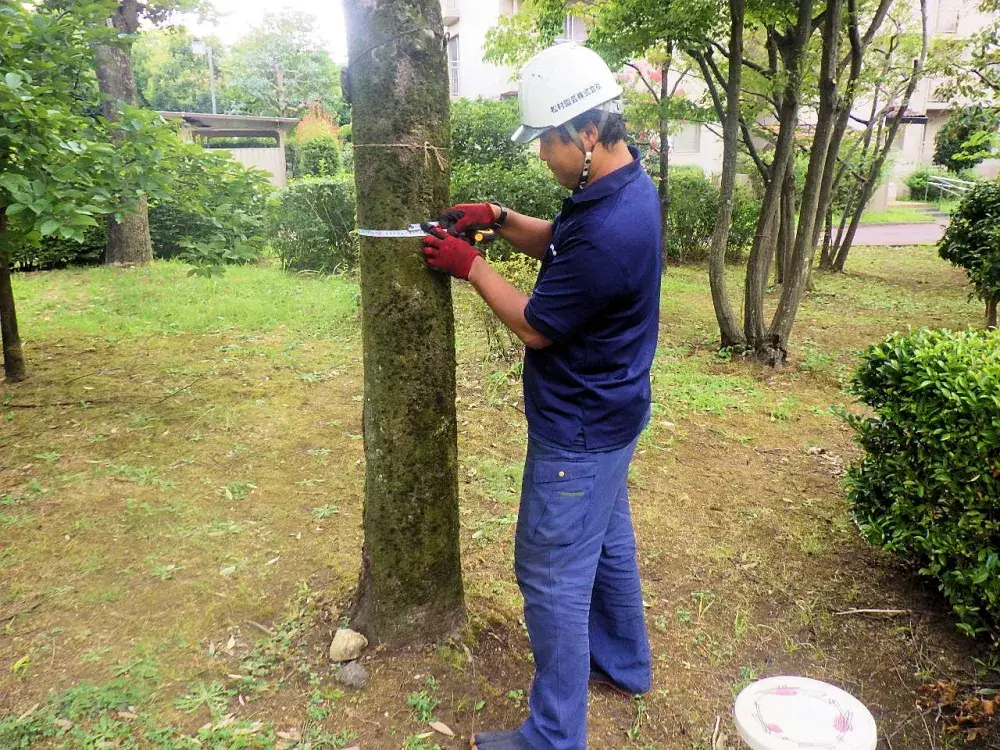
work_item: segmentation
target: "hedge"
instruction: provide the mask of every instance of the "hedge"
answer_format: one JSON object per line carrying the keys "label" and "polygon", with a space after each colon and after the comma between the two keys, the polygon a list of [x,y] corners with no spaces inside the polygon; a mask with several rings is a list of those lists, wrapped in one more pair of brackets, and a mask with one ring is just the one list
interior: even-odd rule
{"label": "hedge", "polygon": [[847,416],[865,456],[847,474],[848,491],[859,526],[869,541],[920,565],[922,574],[935,578],[958,618],[960,630],[970,635],[986,634],[998,646],[1000,629],[1000,339],[1000,332],[953,332],[922,329],[908,334],[897,333],[866,351],[852,382],[852,391],[872,410],[872,414]]}
{"label": "hedge", "polygon": [[358,243],[355,235],[356,209],[353,174],[339,177],[307,178],[292,181],[271,200],[268,212],[269,241],[285,268],[330,273],[354,268],[358,261]]}

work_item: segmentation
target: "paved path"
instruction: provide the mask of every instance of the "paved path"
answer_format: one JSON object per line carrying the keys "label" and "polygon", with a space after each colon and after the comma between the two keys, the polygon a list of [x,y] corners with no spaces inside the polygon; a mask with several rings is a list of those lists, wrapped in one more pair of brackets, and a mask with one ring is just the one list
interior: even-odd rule
{"label": "paved path", "polygon": [[853,244],[857,246],[893,246],[916,245],[936,245],[944,235],[946,224],[936,220],[932,223],[882,224],[862,225],[858,227]]}

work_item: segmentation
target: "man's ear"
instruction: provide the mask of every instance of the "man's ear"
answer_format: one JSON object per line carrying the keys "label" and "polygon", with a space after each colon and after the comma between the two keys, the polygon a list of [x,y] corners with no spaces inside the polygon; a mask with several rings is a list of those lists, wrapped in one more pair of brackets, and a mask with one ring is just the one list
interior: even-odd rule
{"label": "man's ear", "polygon": [[581,138],[590,151],[595,150],[598,144],[600,136],[599,131],[595,123],[589,122],[585,128],[581,132]]}

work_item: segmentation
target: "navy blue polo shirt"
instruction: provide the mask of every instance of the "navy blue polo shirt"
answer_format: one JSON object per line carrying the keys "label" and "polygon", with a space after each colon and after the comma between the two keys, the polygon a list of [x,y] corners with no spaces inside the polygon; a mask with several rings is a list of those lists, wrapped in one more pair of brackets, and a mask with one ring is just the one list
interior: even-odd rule
{"label": "navy blue polo shirt", "polygon": [[566,199],[554,223],[554,236],[542,262],[536,285],[525,310],[526,322],[554,343],[543,349],[527,349],[523,373],[525,407],[530,438],[559,447],[601,451],[628,445],[642,429],[651,403],[650,370],[658,335],[661,264],[661,232],[659,200],[655,186],[642,167],[637,149],[629,148],[635,161],[596,181]]}

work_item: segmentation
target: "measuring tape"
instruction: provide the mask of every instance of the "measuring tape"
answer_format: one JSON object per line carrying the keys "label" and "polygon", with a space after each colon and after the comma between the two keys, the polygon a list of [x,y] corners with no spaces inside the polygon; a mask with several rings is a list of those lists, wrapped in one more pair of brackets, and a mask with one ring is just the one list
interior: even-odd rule
{"label": "measuring tape", "polygon": [[[410,224],[406,229],[394,230],[359,229],[358,232],[359,236],[378,238],[410,238],[427,236],[427,233],[422,230],[420,223]],[[427,222],[432,226],[438,226],[438,222]]]}

